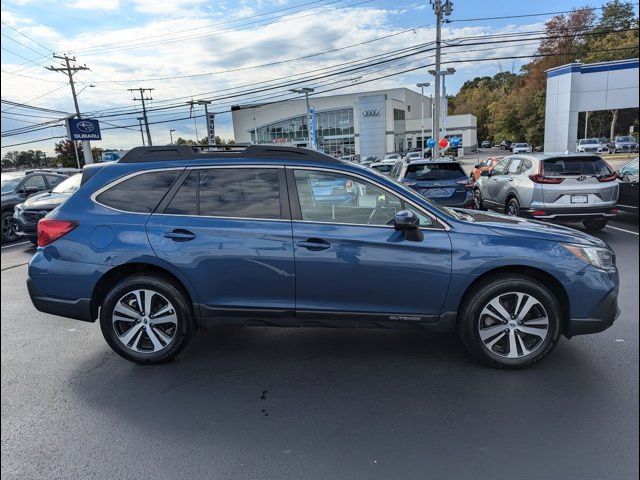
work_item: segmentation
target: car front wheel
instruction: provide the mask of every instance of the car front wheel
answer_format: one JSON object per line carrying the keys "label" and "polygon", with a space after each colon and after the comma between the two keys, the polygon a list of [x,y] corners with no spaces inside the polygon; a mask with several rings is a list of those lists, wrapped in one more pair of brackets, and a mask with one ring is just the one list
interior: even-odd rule
{"label": "car front wheel", "polygon": [[116,353],[127,359],[140,364],[155,364],[170,361],[184,348],[195,330],[190,306],[182,291],[167,278],[161,276],[135,275],[119,281],[107,295],[100,311],[100,323],[102,332],[107,342]]}
{"label": "car front wheel", "polygon": [[458,330],[462,342],[473,356],[488,365],[503,368],[520,368],[528,366],[540,360],[554,348],[560,336],[561,317],[559,304],[554,296],[544,285],[534,279],[521,275],[509,274],[501,277],[496,276],[475,286],[466,297],[461,309]]}
{"label": "car front wheel", "polygon": [[1,242],[9,242],[13,241],[17,239],[16,228],[16,223],[13,217],[13,213],[9,211],[2,213],[1,220]]}

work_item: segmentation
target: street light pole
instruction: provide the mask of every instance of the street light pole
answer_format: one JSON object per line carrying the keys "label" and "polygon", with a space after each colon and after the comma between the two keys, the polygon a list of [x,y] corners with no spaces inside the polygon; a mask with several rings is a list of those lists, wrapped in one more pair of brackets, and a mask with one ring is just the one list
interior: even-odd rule
{"label": "street light pole", "polygon": [[170,144],[173,144],[173,140],[172,133],[177,130],[173,129],[170,129],[169,131],[170,137]]}
{"label": "street light pole", "polygon": [[425,151],[424,125],[424,87],[429,87],[431,83],[427,82],[423,82],[416,85],[421,88],[421,147],[422,145],[421,151],[421,155],[424,159]]}
{"label": "street light pole", "polygon": [[[434,76],[436,80],[435,89],[436,89],[435,96],[436,96],[434,108],[435,110],[433,116],[433,137],[435,141],[435,145],[433,149],[433,158],[439,157],[440,124],[441,111],[440,86],[441,77],[442,79],[442,86],[445,95],[444,97],[446,101],[445,83],[444,79],[446,75],[451,75],[456,72],[455,68],[449,67],[446,71],[436,70],[429,70],[429,73]],[[447,122],[444,119],[443,124]],[[444,114],[446,115],[446,108]]]}
{"label": "street light pole", "polygon": [[290,92],[301,94],[305,93],[307,123],[308,135],[309,144],[312,144],[312,135],[311,116],[309,100],[309,93],[314,92],[314,88],[305,87],[298,89],[291,89]]}
{"label": "street light pole", "polygon": [[454,67],[450,67],[445,71],[441,72],[442,80],[442,90],[443,92],[444,106],[442,124],[443,137],[446,137],[446,128],[448,113],[448,106],[446,92],[446,75],[453,75],[456,71]]}

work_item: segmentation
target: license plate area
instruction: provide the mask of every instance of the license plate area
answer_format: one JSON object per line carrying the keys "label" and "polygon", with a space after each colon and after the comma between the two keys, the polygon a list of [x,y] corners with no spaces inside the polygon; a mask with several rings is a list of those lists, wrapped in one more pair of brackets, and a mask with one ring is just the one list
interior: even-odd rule
{"label": "license plate area", "polygon": [[588,203],[588,195],[571,195],[570,200],[572,204],[584,204]]}

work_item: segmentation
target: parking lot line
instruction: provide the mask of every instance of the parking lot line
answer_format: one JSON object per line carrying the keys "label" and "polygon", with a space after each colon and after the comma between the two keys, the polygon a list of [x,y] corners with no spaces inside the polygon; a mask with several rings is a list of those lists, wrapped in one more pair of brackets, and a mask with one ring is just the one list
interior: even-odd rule
{"label": "parking lot line", "polygon": [[608,225],[605,227],[608,228],[624,232],[632,234],[638,236],[639,234],[640,233],[629,230],[623,229],[621,228]]}
{"label": "parking lot line", "polygon": [[28,241],[24,241],[22,242],[16,243],[0,247],[1,249],[5,249],[22,245],[25,245],[30,243],[32,243]]}

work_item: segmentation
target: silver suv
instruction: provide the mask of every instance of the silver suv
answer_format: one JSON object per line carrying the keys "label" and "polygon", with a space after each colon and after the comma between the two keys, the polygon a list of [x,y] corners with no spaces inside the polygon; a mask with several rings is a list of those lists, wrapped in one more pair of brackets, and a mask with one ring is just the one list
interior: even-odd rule
{"label": "silver suv", "polygon": [[515,216],[523,216],[565,222],[583,222],[586,228],[593,231],[600,230],[606,226],[608,218],[616,216],[619,190],[619,182],[616,175],[604,160],[597,155],[581,154],[547,155],[511,155],[498,162],[492,170],[483,172],[474,187],[474,202],[477,209],[491,208]]}

